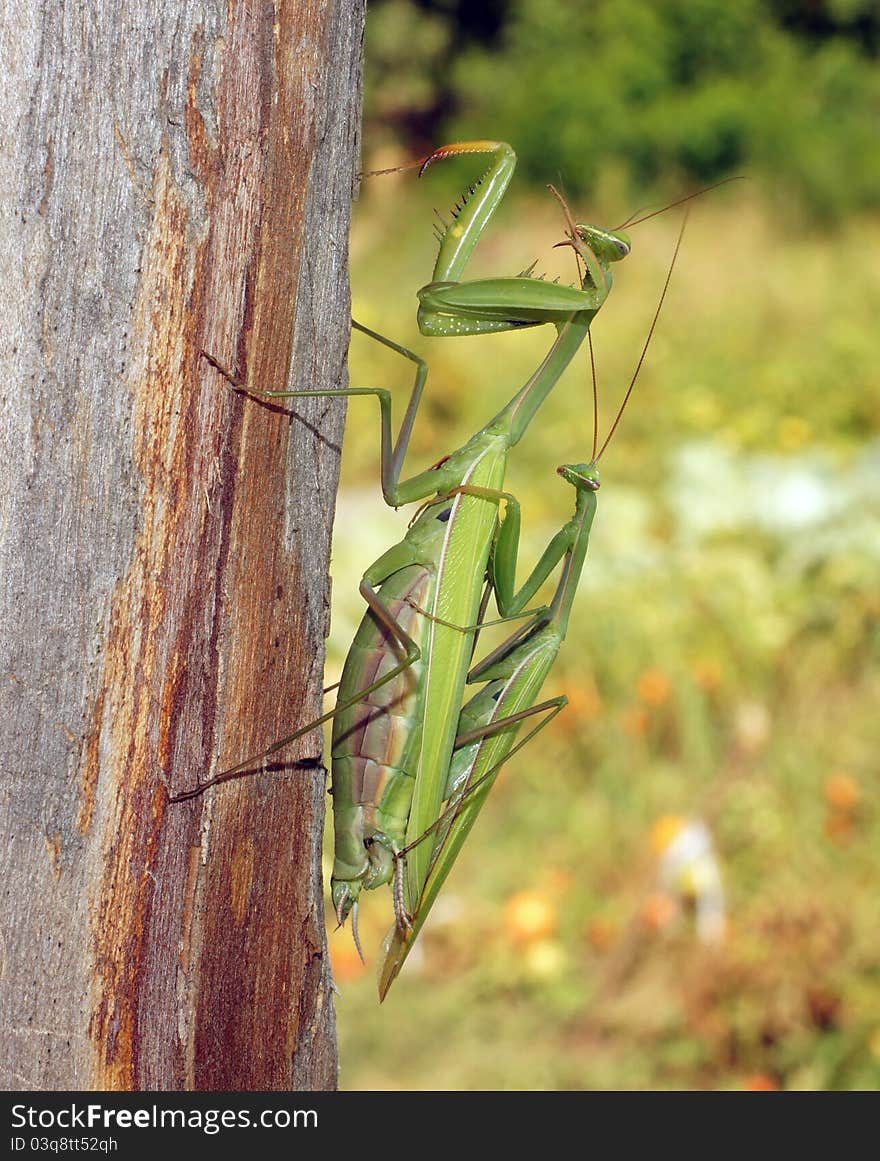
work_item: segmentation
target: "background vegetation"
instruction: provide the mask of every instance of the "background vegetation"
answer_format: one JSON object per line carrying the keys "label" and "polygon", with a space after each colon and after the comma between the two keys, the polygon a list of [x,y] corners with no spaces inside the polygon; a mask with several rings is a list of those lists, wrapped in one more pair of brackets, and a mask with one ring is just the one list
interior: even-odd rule
{"label": "background vegetation", "polygon": [[[521,158],[510,196],[479,250],[473,274],[516,273],[538,257],[540,270],[572,279],[570,255],[551,249],[563,227],[544,183],[561,180],[580,217],[613,225],[636,208],[735,172],[750,177],[696,202],[667,304],[632,406],[606,458],[588,567],[551,693],[567,692],[571,707],[505,770],[405,973],[379,1008],[373,970],[391,911],[384,891],[362,908],[361,936],[374,961],[363,970],[345,932],[333,935],[344,1088],[876,1088],[880,1082],[880,951],[876,915],[880,880],[878,619],[880,615],[880,410],[875,333],[880,304],[879,9],[865,0],[790,2],[522,0],[476,5],[385,0],[370,8],[365,168],[381,168],[451,139],[498,137],[512,141]],[[414,293],[433,267],[432,207],[445,211],[474,172],[474,164],[368,180],[353,229],[354,314],[362,321],[426,353],[432,369],[410,466],[426,467],[481,425],[536,366],[550,339],[540,331],[480,339],[424,341],[415,328]],[[352,402],[336,536],[331,664],[338,667],[361,612],[355,579],[410,518],[381,505],[373,413]],[[523,501],[530,563],[571,510],[570,490],[553,475],[556,464],[587,458],[592,434],[587,364],[572,368],[513,457],[512,486]],[[594,326],[606,429],[646,334],[680,221],[675,211],[637,228],[611,298]],[[353,382],[395,384],[404,400],[410,373],[359,339],[352,348]],[[709,832],[713,849],[679,875],[669,873],[669,852],[698,820]],[[717,870],[727,907],[723,927],[698,923],[695,905],[710,898]]]}

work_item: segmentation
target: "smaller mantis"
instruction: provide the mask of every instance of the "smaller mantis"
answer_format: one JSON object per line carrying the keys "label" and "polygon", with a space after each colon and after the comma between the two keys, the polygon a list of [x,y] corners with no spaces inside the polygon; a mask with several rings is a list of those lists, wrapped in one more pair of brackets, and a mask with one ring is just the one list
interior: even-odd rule
{"label": "smaller mantis", "polygon": [[[599,450],[595,422],[591,462],[559,466],[556,472],[576,489],[575,514],[555,535],[517,595],[513,591],[520,536],[519,509],[510,510],[499,530],[490,564],[492,582],[500,607],[511,619],[522,613],[561,560],[564,568],[549,607],[536,615],[471,670],[466,681],[487,683],[460,711],[456,744],[445,789],[446,808],[415,843],[430,848],[429,870],[406,926],[396,923],[386,941],[379,981],[380,1000],[384,998],[398,974],[473,825],[503,764],[568,705],[565,695],[538,703],[537,698],[565,639],[573,603],[585,562],[600,484],[598,464],[617,429],[640,372],[664,302],[686,223],[685,216],[660,298],[638,363],[615,419]],[[522,722],[535,715],[547,715],[523,740],[514,746]],[[412,846],[399,852],[399,860],[408,860]],[[593,373],[594,415],[597,390]]]}

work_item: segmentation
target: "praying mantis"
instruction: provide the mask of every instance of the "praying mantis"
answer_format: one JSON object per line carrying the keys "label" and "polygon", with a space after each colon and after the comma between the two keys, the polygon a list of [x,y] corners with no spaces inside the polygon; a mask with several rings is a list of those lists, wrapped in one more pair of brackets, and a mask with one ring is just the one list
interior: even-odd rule
{"label": "praying mantis", "polygon": [[[428,501],[403,538],[366,571],[359,587],[368,607],[343,670],[336,709],[275,743],[272,747],[176,797],[185,799],[244,771],[333,717],[333,786],[336,851],[331,890],[334,908],[341,923],[355,904],[361,889],[378,887],[392,878],[396,852],[435,822],[442,801],[473,644],[467,629],[477,627],[482,590],[502,500],[513,510],[517,502],[503,488],[507,457],[579,348],[613,284],[609,265],[630,253],[626,235],[569,222],[569,241],[585,263],[580,287],[566,287],[525,276],[461,282],[461,275],[503,197],[517,163],[514,152],[506,143],[482,141],[446,145],[420,163],[422,172],[437,159],[462,154],[487,154],[493,159],[443,232],[432,281],[419,292],[419,324],[424,333],[443,336],[486,333],[551,323],[557,336],[541,365],[508,404],[462,447],[426,471],[401,480],[406,453],[427,377],[427,364],[411,352],[355,322],[354,327],[416,363],[415,385],[395,443],[392,437],[390,394],[383,388],[351,388],[333,395],[375,395],[380,405],[382,493],[389,506]],[[429,850],[415,847],[407,876],[420,890],[428,870]],[[324,391],[262,392],[239,383],[211,355],[207,358],[236,384],[261,397],[284,398],[330,394]],[[405,927],[405,913],[398,894],[397,918]]]}

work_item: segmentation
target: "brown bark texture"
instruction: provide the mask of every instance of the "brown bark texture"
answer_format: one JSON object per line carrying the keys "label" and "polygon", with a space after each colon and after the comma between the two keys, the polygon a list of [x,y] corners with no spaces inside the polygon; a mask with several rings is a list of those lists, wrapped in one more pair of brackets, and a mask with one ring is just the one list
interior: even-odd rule
{"label": "brown bark texture", "polygon": [[206,349],[255,387],[344,387],[348,329],[347,236],[358,149],[363,3],[176,0],[14,4],[5,0],[0,46],[7,98],[0,106],[0,259],[4,301],[0,500],[0,766],[3,772],[1,1085],[9,1089],[318,1090],[336,1086],[335,1026],[324,927],[320,857],[325,795],[319,730],[284,751],[272,768],[178,805],[167,799],[318,716],[329,603],[328,561],[344,401],[318,398],[273,405],[236,392],[199,353]]}

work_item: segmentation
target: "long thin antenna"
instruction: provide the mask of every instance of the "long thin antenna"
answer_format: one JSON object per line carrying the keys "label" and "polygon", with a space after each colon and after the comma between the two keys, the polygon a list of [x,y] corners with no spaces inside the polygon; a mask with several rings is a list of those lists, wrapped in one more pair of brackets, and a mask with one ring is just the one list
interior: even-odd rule
{"label": "long thin antenna", "polygon": [[614,229],[631,228],[665,212],[726,184],[745,179],[745,175],[736,175],[702,188],[642,217],[633,219],[633,215]]}
{"label": "long thin antenna", "polygon": [[639,359],[628,388],[612,425],[597,455],[594,456],[593,463],[597,463],[604,453],[614,434],[619,424],[641,370],[659,318],[660,313],[667,293],[687,222],[689,211],[686,211],[681,226],[662,292],[646,339]]}

